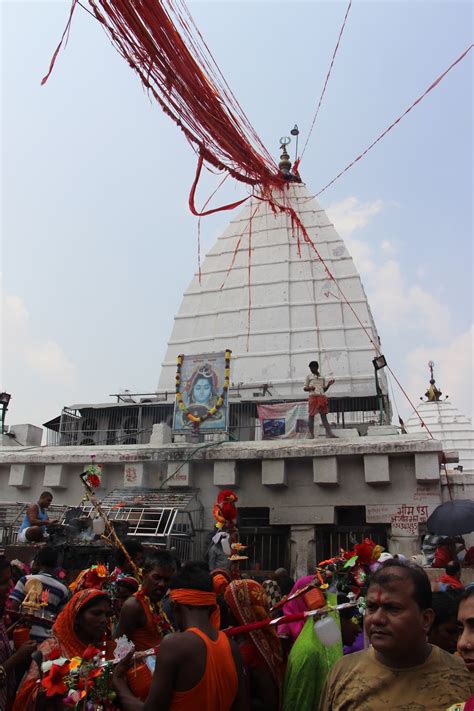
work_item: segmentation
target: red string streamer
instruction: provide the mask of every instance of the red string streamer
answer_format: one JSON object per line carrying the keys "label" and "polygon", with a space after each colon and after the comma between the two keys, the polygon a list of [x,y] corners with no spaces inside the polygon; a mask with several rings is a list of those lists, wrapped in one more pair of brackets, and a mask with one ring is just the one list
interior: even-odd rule
{"label": "red string streamer", "polygon": [[474,46],[474,44],[471,44],[438,78],[433,81],[427,89],[394,121],[360,154],[351,162],[317,193],[309,198],[317,197],[320,195],[351,168],[356,163],[360,160],[386,135],[418,104],[425,98],[427,94],[431,92],[442,80],[471,50]]}
{"label": "red string streamer", "polygon": [[247,328],[247,336],[246,347],[247,353],[249,350],[250,333],[251,323],[251,308],[252,304],[251,295],[251,268],[252,246],[252,221],[253,219],[251,214],[249,221],[248,242],[248,305]]}
{"label": "red string streamer", "polygon": [[[202,275],[201,266],[201,217],[199,217],[197,224],[197,238],[198,260],[198,272],[199,284],[201,284]],[[201,213],[205,209],[214,196],[218,191],[229,176],[227,172],[216,188],[209,197],[204,204]]]}
{"label": "red string streamer", "polygon": [[[283,180],[272,157],[268,152],[226,84],[209,50],[196,30],[184,3],[173,0],[135,0],[88,0],[96,18],[104,27],[116,49],[138,75],[144,86],[153,96],[167,115],[177,124],[191,143],[197,146],[203,159],[221,170],[225,169],[238,180],[253,185],[258,184],[266,186],[281,185]],[[53,58],[51,70],[61,45],[59,45]]]}
{"label": "red string streamer", "polygon": [[[224,286],[226,281],[234,265],[237,254],[244,234],[246,229],[246,224],[240,234],[237,242],[232,256],[231,262],[220,287],[221,291]],[[249,219],[252,220],[256,214],[260,207],[260,202],[256,206]]]}
{"label": "red string streamer", "polygon": [[63,43],[65,36],[66,38],[66,45],[68,40],[71,23],[74,11],[77,4],[78,0],[72,0],[72,2],[69,16],[68,21],[61,37],[61,39],[52,57],[48,71],[48,72],[43,78],[40,85],[44,85],[47,81],[52,72],[58,55]]}
{"label": "red string streamer", "polygon": [[277,626],[305,619],[308,615],[306,611],[285,615],[279,618],[273,620],[269,618],[268,619],[239,626],[234,627],[230,627],[222,631],[228,636],[235,636],[241,634],[247,633],[270,626]]}
{"label": "red string streamer", "polygon": [[[244,198],[232,203],[208,210],[198,211],[195,206],[195,194],[202,170],[204,160],[202,154],[199,157],[195,178],[190,191],[188,204],[192,214],[199,217],[210,215],[217,212],[231,210],[236,208],[248,200],[251,196],[249,195]],[[210,199],[204,204],[207,205]]]}
{"label": "red string streamer", "polygon": [[334,63],[335,59],[345,27],[350,9],[352,4],[352,0],[349,0],[344,19],[341,27],[336,45],[334,50],[329,68],[326,77],[319,101],[314,118],[313,119],[308,136],[305,143],[300,157],[298,161],[298,167],[303,157],[314,127],[323,100]]}

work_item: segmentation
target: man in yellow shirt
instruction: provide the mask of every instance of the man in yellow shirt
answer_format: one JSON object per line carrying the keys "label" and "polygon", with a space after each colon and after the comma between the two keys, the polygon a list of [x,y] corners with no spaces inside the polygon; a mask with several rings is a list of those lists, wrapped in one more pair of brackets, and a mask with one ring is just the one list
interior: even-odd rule
{"label": "man in yellow shirt", "polygon": [[464,666],[462,660],[427,642],[427,636],[433,621],[434,613],[431,607],[431,589],[429,580],[422,568],[404,561],[391,559],[382,565],[372,578],[368,591],[365,621],[365,630],[372,646],[367,650],[346,656],[337,662],[327,678],[320,704],[320,711],[434,711],[446,711],[452,704],[469,698],[474,692],[474,680]]}

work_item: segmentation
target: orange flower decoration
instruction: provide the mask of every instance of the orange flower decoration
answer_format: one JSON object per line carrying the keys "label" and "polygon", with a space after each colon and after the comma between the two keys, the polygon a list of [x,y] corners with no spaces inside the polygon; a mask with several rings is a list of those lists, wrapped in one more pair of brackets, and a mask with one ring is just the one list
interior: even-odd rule
{"label": "orange flower decoration", "polygon": [[64,677],[69,673],[69,664],[64,664],[61,666],[53,664],[48,674],[44,676],[41,682],[43,687],[46,689],[46,696],[49,697],[56,695],[64,696],[69,690],[64,681]]}
{"label": "orange flower decoration", "polygon": [[100,653],[99,649],[93,645],[88,645],[84,651],[83,656],[84,657],[82,657],[84,661],[88,661],[92,659]]}
{"label": "orange flower decoration", "polygon": [[98,677],[102,674],[102,669],[100,668],[95,668],[89,672],[87,678],[88,682],[88,686],[90,689],[93,685],[93,680]]}

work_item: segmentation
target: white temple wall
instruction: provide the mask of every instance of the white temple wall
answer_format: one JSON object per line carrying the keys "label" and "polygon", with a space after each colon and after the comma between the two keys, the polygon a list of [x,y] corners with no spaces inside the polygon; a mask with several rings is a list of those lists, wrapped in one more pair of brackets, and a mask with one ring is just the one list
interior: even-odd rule
{"label": "white temple wall", "polygon": [[[103,466],[103,487],[98,491],[99,499],[114,489],[133,487],[167,488],[177,490],[194,489],[204,509],[204,526],[210,532],[214,525],[212,509],[218,493],[223,487],[235,490],[239,498],[238,507],[268,507],[270,526],[288,526],[292,570],[301,573],[313,565],[319,525],[338,524],[339,507],[365,507],[367,525],[386,526],[392,552],[412,553],[420,547],[419,525],[446,496],[446,481],[440,477],[439,461],[442,451],[440,443],[411,436],[387,435],[376,436],[329,442],[323,439],[299,442],[275,441],[227,443],[203,451],[186,461],[196,448],[192,443],[170,444],[167,440],[168,427],[159,425],[150,445],[93,447],[52,447],[22,451],[0,451],[0,501],[35,502],[44,488],[53,491],[55,503],[77,506],[82,502],[83,490],[79,475],[89,465],[92,451]],[[457,472],[449,477],[453,498],[467,498],[474,495],[474,477]]]}
{"label": "white temple wall", "polygon": [[[99,495],[124,486],[143,486],[158,487],[185,462],[184,472],[164,485],[177,488],[190,487],[198,490],[208,521],[212,523],[211,510],[220,487],[235,488],[239,497],[239,505],[246,507],[269,507],[270,523],[278,525],[330,523],[336,522],[336,507],[353,506],[376,507],[369,512],[372,522],[390,523],[396,506],[434,506],[441,501],[438,455],[439,443],[422,440],[410,441],[404,437],[360,438],[329,445],[326,441],[272,442],[223,443],[222,447],[209,449],[203,459],[185,460],[194,445],[162,445],[112,446],[95,449],[97,461],[103,463],[103,489]],[[4,501],[34,501],[44,488],[51,489],[58,503],[78,504],[82,497],[82,485],[78,476],[90,462],[91,447],[52,447],[34,451],[14,453],[0,452],[0,498]],[[459,484],[456,488],[457,498],[466,498],[466,489]]]}

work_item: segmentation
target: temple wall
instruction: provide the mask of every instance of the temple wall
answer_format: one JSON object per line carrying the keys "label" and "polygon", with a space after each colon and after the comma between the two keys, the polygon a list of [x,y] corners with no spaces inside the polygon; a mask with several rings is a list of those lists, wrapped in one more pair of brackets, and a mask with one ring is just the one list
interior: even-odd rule
{"label": "temple wall", "polygon": [[[239,498],[238,506],[248,508],[269,508],[269,526],[286,526],[290,534],[292,569],[295,574],[303,574],[314,565],[315,543],[320,525],[339,524],[338,513],[341,508],[365,507],[365,523],[386,527],[390,550],[410,555],[419,551],[420,528],[437,505],[447,498],[446,477],[440,475],[441,443],[412,435],[361,437],[329,441],[323,438],[296,441],[223,442],[208,448],[189,443],[170,444],[166,425],[157,425],[149,445],[108,446],[100,448],[84,447],[0,448],[0,502],[35,502],[44,488],[53,491],[55,504],[79,505],[83,496],[83,488],[79,476],[91,461],[92,452],[103,467],[102,487],[97,491],[100,499],[112,490],[125,487],[145,487],[195,491],[204,509],[204,528],[210,531],[214,525],[212,509],[218,493],[223,487],[235,490]],[[453,498],[472,498],[474,491],[474,476],[456,472],[448,477]]]}

